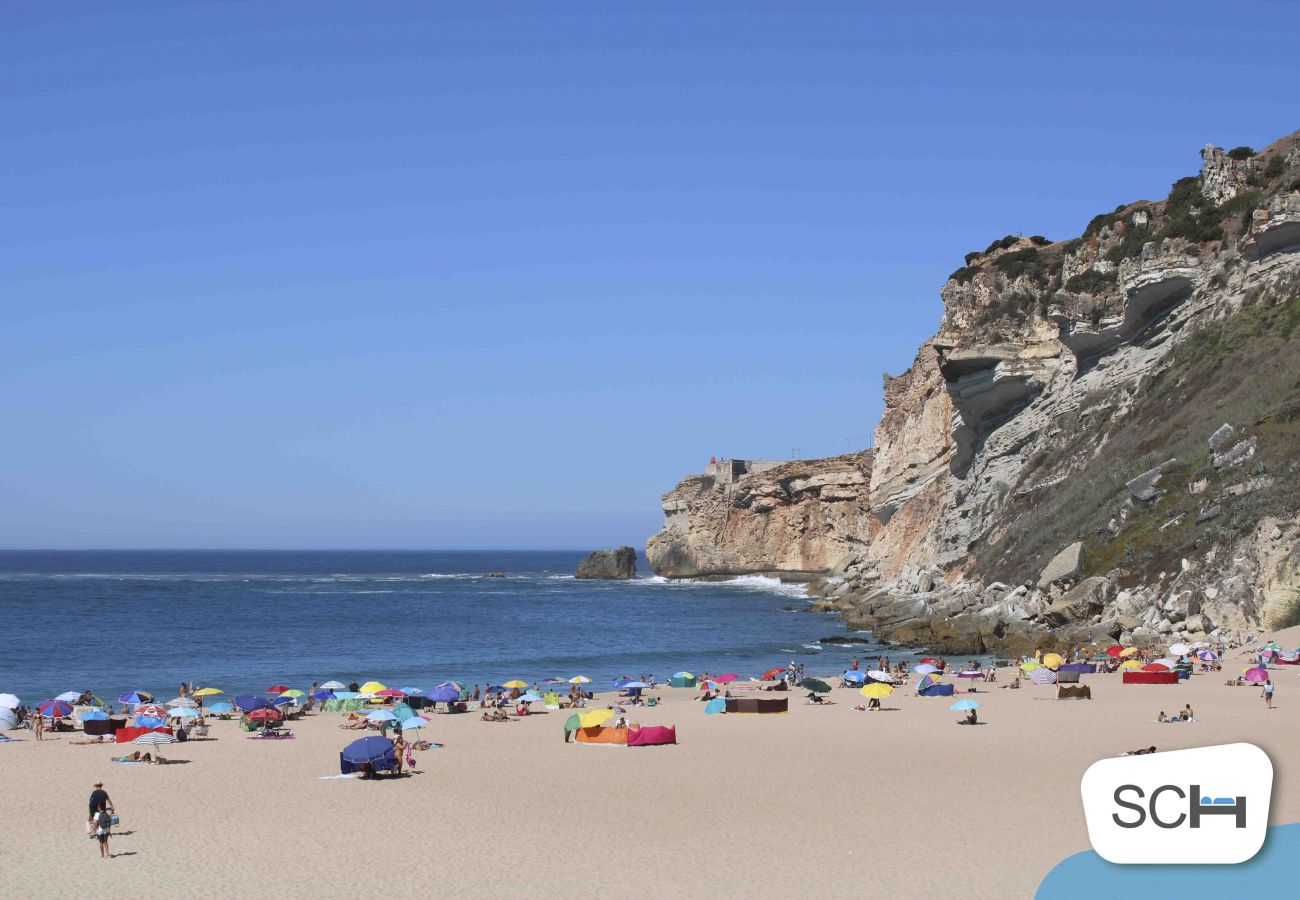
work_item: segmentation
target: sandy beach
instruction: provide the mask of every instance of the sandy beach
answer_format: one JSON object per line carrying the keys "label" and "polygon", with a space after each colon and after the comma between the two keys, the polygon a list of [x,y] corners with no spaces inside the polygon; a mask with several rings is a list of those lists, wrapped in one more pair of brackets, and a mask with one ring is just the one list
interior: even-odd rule
{"label": "sandy beach", "polygon": [[[692,690],[660,689],[664,704],[629,715],[644,724],[676,724],[680,745],[651,749],[564,744],[561,711],[506,724],[483,723],[477,715],[435,715],[423,735],[446,746],[417,754],[418,774],[375,782],[319,779],[338,772],[338,753],[357,733],[339,730],[340,714],[320,714],[292,723],[294,741],[250,741],[232,721],[214,724],[213,739],[163,747],[169,766],[115,764],[120,745],[73,745],[71,734],[38,743],[26,732],[0,750],[5,826],[6,895],[146,896],[163,891],[199,897],[270,891],[288,897],[357,895],[590,896],[611,889],[648,896],[677,897],[958,893],[970,897],[1027,897],[1060,859],[1089,847],[1079,801],[1079,779],[1091,761],[1145,745],[1167,750],[1235,741],[1253,741],[1270,754],[1277,772],[1271,822],[1300,820],[1300,795],[1289,789],[1289,767],[1300,733],[1300,669],[1277,670],[1275,710],[1266,710],[1258,687],[1225,687],[1223,674],[1202,674],[1178,686],[1123,686],[1118,675],[1084,676],[1093,689],[1092,701],[1055,701],[1056,687],[1026,684],[1017,692],[979,683],[982,726],[960,729],[948,698],[920,698],[903,688],[885,701],[886,712],[859,713],[857,690],[836,689],[833,707],[808,707],[796,693],[786,715],[705,715]],[[82,830],[87,794],[102,778],[122,819],[105,862]],[[1155,717],[1190,703],[1198,718],[1194,724],[1160,724]],[[1300,629],[1278,634],[1283,647],[1300,644]],[[1231,652],[1224,673],[1240,671],[1239,651]]]}

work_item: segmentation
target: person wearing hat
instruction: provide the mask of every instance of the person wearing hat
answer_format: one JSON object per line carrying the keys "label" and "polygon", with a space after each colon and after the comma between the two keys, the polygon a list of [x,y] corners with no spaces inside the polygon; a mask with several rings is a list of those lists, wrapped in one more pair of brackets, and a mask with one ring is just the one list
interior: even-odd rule
{"label": "person wearing hat", "polygon": [[89,809],[88,822],[93,821],[96,813],[102,805],[111,811],[115,813],[115,808],[108,794],[103,788],[103,781],[97,781],[94,785],[94,789],[89,798]]}

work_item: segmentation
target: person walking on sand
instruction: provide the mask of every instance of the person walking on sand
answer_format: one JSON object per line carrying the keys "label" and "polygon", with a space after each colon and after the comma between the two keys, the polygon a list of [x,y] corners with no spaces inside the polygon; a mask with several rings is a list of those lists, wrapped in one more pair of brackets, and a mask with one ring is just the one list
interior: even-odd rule
{"label": "person walking on sand", "polygon": [[35,740],[39,741],[43,741],[44,723],[44,717],[38,710],[37,714],[34,718],[32,724]]}
{"label": "person walking on sand", "polygon": [[1263,693],[1262,695],[1266,703],[1266,708],[1271,709],[1273,708],[1274,685],[1270,678],[1266,680],[1263,686]]}
{"label": "person walking on sand", "polygon": [[94,828],[90,836],[98,841],[101,858],[106,859],[110,858],[108,842],[111,833],[112,817],[102,801],[97,809],[93,810],[91,821]]}
{"label": "person walking on sand", "polygon": [[88,817],[88,821],[93,821],[98,810],[102,808],[106,808],[115,813],[115,807],[109,795],[104,789],[102,780],[94,783],[92,792],[89,797],[88,804],[89,813]]}

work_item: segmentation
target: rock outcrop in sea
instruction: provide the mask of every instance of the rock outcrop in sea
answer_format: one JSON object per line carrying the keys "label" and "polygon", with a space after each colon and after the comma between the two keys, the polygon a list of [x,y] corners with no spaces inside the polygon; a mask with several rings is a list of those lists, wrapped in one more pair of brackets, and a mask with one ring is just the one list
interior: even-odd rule
{"label": "rock outcrop in sea", "polygon": [[581,561],[574,577],[581,579],[627,580],[637,577],[636,551],[631,546],[623,546],[618,548],[595,551]]}
{"label": "rock outcrop in sea", "polygon": [[815,577],[816,608],[838,610],[852,628],[870,628],[881,638],[953,652],[1015,652],[1073,643],[1194,639],[1226,629],[1278,627],[1300,619],[1300,173],[1299,131],[1261,150],[1204,148],[1201,173],[1176,182],[1166,200],[1132,202],[1095,217],[1078,238],[1061,241],[1011,234],[968,256],[940,290],[945,309],[936,334],[922,344],[909,371],[884,378],[885,407],[872,450],[831,459],[784,462],[723,460],[664,495],[665,525],[645,549],[652,570],[671,577],[766,573]]}

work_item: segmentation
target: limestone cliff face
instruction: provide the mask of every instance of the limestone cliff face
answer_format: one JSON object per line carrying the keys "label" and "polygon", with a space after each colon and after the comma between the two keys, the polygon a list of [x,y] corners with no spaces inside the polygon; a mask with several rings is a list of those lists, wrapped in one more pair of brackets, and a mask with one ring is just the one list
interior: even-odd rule
{"label": "limestone cliff face", "polygon": [[864,553],[880,524],[870,510],[869,495],[872,453],[868,451],[834,458],[783,463],[758,461],[724,460],[711,465],[705,474],[688,477],[662,498],[666,526],[647,543],[646,556],[653,572],[672,578],[756,573],[806,577],[839,571]]}
{"label": "limestone cliff face", "polygon": [[[1064,642],[1155,641],[1174,634],[1194,638],[1222,629],[1277,627],[1300,614],[1300,261],[1300,137],[1300,131],[1260,151],[1204,149],[1200,174],[1176,181],[1166,200],[1134,202],[1095,217],[1076,240],[1009,236],[969,255],[941,289],[945,310],[935,336],[922,344],[910,370],[884,379],[885,408],[871,451],[852,456],[781,464],[728,461],[685,481],[664,498],[665,527],[646,547],[652,570],[676,576],[770,572],[828,573],[822,605],[885,637],[963,652],[1021,650]],[[1047,577],[1048,563],[1068,546],[1069,577]]]}

